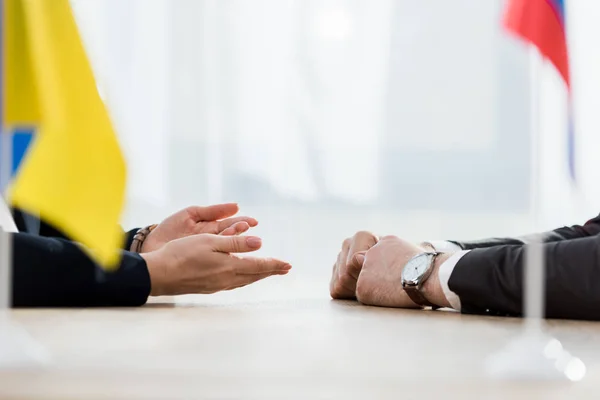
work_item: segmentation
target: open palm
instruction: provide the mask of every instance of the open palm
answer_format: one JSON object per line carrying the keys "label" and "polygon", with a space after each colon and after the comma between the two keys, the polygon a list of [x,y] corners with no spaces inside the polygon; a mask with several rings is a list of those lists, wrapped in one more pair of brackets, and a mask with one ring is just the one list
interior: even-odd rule
{"label": "open palm", "polygon": [[239,210],[238,204],[232,203],[227,203],[205,207],[195,206],[188,207],[170,216],[163,221],[149,234],[142,247],[142,252],[148,252],[156,250],[160,248],[170,241],[191,235],[205,233],[225,235],[233,235],[242,233],[258,224],[257,220],[253,218],[244,216],[233,217]]}

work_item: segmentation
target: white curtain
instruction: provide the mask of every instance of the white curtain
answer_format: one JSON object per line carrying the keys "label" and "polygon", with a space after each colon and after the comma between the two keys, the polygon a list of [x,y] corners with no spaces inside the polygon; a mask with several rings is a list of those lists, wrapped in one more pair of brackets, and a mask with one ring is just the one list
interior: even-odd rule
{"label": "white curtain", "polygon": [[596,22],[600,16],[600,2],[567,1],[567,18],[572,86],[572,98],[574,110],[573,119],[575,128],[577,184],[573,186],[569,180],[567,166],[566,136],[567,118],[567,93],[564,83],[554,68],[546,62],[540,70],[540,120],[542,140],[541,147],[541,165],[542,175],[540,185],[541,194],[540,203],[545,227],[582,222],[600,213],[600,160],[597,155],[600,144],[600,75],[600,53],[597,48],[597,39],[600,35],[600,27]]}
{"label": "white curtain", "polygon": [[[378,0],[177,0],[72,0],[102,91],[111,110],[129,163],[129,201],[124,225],[138,225],[154,221],[177,208],[194,203],[236,201],[253,210],[270,210],[267,216],[279,210],[290,218],[328,218],[327,224],[355,228],[346,222],[372,220],[371,227],[393,228],[391,220],[405,220],[404,234],[448,237],[514,233],[529,229],[530,87],[528,49],[504,33],[499,24],[504,1],[458,0]],[[545,225],[568,223],[593,215],[600,196],[595,155],[600,86],[598,53],[594,49],[599,9],[588,2],[568,2],[580,171],[586,207],[575,207],[577,198],[569,194],[564,157],[563,102],[560,83],[546,67],[542,81],[543,175],[539,186]]]}
{"label": "white curtain", "polygon": [[108,106],[128,163],[128,206],[129,214],[136,211],[145,214],[153,214],[167,206],[170,196],[167,184],[169,172],[168,164],[169,107],[168,89],[170,72],[169,39],[169,3],[161,0],[104,0],[100,1],[72,0],[73,9],[96,76],[100,92]]}

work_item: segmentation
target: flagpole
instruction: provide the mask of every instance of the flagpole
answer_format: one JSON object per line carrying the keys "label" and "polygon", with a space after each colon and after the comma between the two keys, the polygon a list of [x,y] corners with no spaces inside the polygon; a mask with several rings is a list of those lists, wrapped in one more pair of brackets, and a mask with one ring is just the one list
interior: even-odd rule
{"label": "flagpole", "polygon": [[[46,350],[37,342],[17,323],[11,319],[12,279],[12,244],[11,235],[8,231],[8,226],[0,230],[0,370],[44,366],[51,360]],[[5,122],[4,108],[4,92],[0,90],[0,196],[4,196],[7,191],[12,173],[13,153],[13,135],[12,131]],[[6,22],[4,13],[5,9],[5,0],[0,0],[0,88],[4,87],[4,40]]]}
{"label": "flagpole", "polygon": [[[10,234],[4,229],[0,229],[0,312],[5,312],[10,308],[11,302],[11,273],[12,247]],[[10,180],[12,165],[12,134],[5,129],[4,116],[4,91],[0,92],[0,143],[1,147],[0,162],[0,187],[2,192],[6,192]],[[0,88],[4,88],[4,72],[3,74],[4,56],[3,46],[4,42],[4,0],[0,0]],[[1,196],[5,193],[0,193]]]}
{"label": "flagpole", "polygon": [[[11,306],[11,299],[12,295],[11,286],[12,276],[11,278],[12,250],[12,243],[11,236],[8,232],[6,226],[4,229],[0,229],[0,312],[7,312]],[[10,180],[12,165],[12,133],[3,128],[0,132],[1,143],[0,166],[0,184],[5,194]],[[0,113],[0,121],[2,119]]]}
{"label": "flagpole", "polygon": [[[530,212],[534,232],[539,232],[541,223],[541,157],[540,153],[541,145],[541,125],[540,121],[541,81],[543,62],[537,49],[532,47],[529,51],[530,79],[530,141],[531,149],[530,154],[531,158],[530,169]],[[524,272],[523,299],[525,321],[528,334],[540,334],[542,330],[542,321],[544,317],[545,283],[545,267],[543,240],[540,235],[534,235],[531,240],[525,247],[525,258],[523,268]]]}
{"label": "flagpole", "polygon": [[[544,248],[542,235],[535,235],[525,246],[525,258],[523,268],[523,311],[525,319],[523,329],[509,341],[504,348],[492,354],[486,361],[486,372],[492,378],[505,380],[554,381],[579,381],[586,375],[586,367],[582,361],[565,350],[559,340],[547,334],[543,329],[545,286]],[[542,136],[540,120],[541,116],[541,89],[543,74],[543,60],[536,49],[531,49],[529,57],[530,73],[530,134],[531,150],[530,213],[534,230],[540,230],[541,214],[541,144]]]}

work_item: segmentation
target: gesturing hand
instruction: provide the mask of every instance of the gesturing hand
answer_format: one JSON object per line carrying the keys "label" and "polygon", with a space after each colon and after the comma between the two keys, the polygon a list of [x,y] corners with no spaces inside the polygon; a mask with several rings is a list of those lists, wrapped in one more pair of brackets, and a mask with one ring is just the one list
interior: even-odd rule
{"label": "gesturing hand", "polygon": [[377,236],[367,231],[359,231],[352,238],[348,238],[343,242],[341,250],[333,267],[332,275],[330,283],[330,294],[333,299],[355,299],[356,284],[363,264],[364,256],[365,252],[375,245],[378,240]]}
{"label": "gesturing hand", "polygon": [[225,236],[209,234],[199,234],[171,241],[158,250],[150,253],[142,254],[147,264],[151,280],[151,295],[172,295],[198,293],[211,293],[241,287],[273,275],[286,275],[292,267],[287,262],[270,258],[243,258],[230,253],[238,253],[255,251],[261,247],[261,239],[257,237],[235,236]]}
{"label": "gesturing hand", "polygon": [[156,250],[173,240],[196,234],[207,233],[226,235],[233,235],[242,233],[259,223],[253,218],[244,216],[228,218],[236,214],[239,209],[238,205],[234,203],[228,203],[204,207],[192,206],[182,210],[172,215],[164,220],[148,235],[144,242],[141,250],[142,253],[149,252]]}

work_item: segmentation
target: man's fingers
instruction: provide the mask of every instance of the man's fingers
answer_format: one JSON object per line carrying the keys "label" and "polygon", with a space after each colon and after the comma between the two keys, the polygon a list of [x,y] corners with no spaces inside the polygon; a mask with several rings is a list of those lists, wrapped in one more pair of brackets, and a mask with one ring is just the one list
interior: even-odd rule
{"label": "man's fingers", "polygon": [[336,262],[337,270],[335,271],[337,274],[337,280],[341,279],[346,270],[346,261],[349,248],[348,244],[338,255],[338,257]]}
{"label": "man's fingers", "polygon": [[348,251],[352,242],[352,238],[347,238],[343,241],[342,246],[342,251]]}
{"label": "man's fingers", "polygon": [[355,291],[358,277],[361,271],[366,251],[373,247],[377,242],[378,238],[370,232],[361,231],[356,233],[353,237],[345,240],[342,245],[342,249],[338,255],[337,261],[334,265],[332,273],[332,278],[330,282],[330,294],[334,299],[351,298],[355,298]]}
{"label": "man's fingers", "polygon": [[245,257],[243,258],[238,258],[233,261],[233,268],[237,275],[249,275],[283,273],[287,273],[292,268],[290,264],[284,261],[272,258]]}
{"label": "man's fingers", "polygon": [[208,221],[213,221],[229,217],[235,215],[239,210],[239,206],[235,203],[224,203],[226,204],[221,204],[204,207],[196,206],[189,206],[186,210],[190,216],[195,222]]}
{"label": "man's fingers", "polygon": [[364,263],[366,251],[361,251],[356,253],[355,253],[350,257],[350,261],[347,265],[347,271],[353,278],[358,279],[361,270]]}
{"label": "man's fingers", "polygon": [[250,229],[250,225],[246,222],[244,221],[240,221],[242,222],[238,222],[231,226],[220,232],[219,235],[226,236],[230,236],[242,234]]}
{"label": "man's fingers", "polygon": [[216,251],[227,253],[241,253],[254,251],[259,249],[262,245],[262,241],[259,237],[253,236],[233,236],[211,235],[210,238],[213,249]]}
{"label": "man's fingers", "polygon": [[[346,261],[346,265],[350,265],[353,261],[353,257],[358,253],[362,252],[364,253],[376,244],[378,240],[377,236],[376,236],[370,232],[365,231],[361,231],[356,233],[352,239],[348,252]],[[362,266],[362,264],[359,265]]]}
{"label": "man's fingers", "polygon": [[239,222],[243,222],[247,223],[250,227],[254,227],[258,225],[258,221],[254,218],[243,216],[238,217],[228,218],[217,223],[217,233],[222,232],[226,229],[233,226]]}

